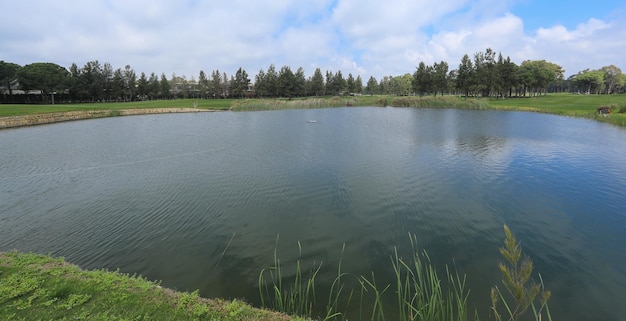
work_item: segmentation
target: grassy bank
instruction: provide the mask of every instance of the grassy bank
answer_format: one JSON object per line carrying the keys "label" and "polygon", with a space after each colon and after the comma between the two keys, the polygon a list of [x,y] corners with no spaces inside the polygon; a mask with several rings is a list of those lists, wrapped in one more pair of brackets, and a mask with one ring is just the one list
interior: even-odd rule
{"label": "grassy bank", "polygon": [[[317,108],[353,106],[383,106],[406,107],[443,108],[507,110],[516,111],[537,112],[592,119],[620,126],[626,126],[626,95],[579,95],[566,93],[564,94],[551,94],[543,96],[500,99],[474,98],[467,98],[452,96],[426,96],[422,97],[412,96],[369,96],[315,97],[292,99],[255,99],[233,100],[230,109],[236,111],[248,111]],[[609,106],[613,112],[609,115],[600,115],[596,109],[601,106]]]}
{"label": "grassy bank", "polygon": [[[281,271],[289,267],[280,261],[275,250],[273,265],[261,270],[258,281],[259,293],[263,306],[286,314],[254,308],[238,300],[202,299],[197,292],[184,293],[162,288],[159,284],[136,276],[101,270],[85,271],[76,266],[48,256],[15,252],[0,253],[0,320],[302,320],[314,318],[321,320],[453,320],[461,321],[478,320],[475,308],[468,305],[470,290],[466,288],[466,276],[460,276],[452,266],[438,271],[431,263],[427,253],[416,248],[417,238],[410,234],[411,254],[401,255],[396,247],[390,257],[393,276],[381,282],[373,272],[369,275],[357,275],[342,271],[341,254],[336,277],[329,288],[316,285],[316,278],[322,267],[321,263],[310,270],[302,265],[299,258],[295,263],[295,277],[285,277]],[[526,313],[531,320],[552,320],[547,304],[550,297],[539,274],[540,283],[533,281],[533,265],[531,260],[523,255],[519,244],[505,224],[506,237],[500,250],[503,260],[498,265],[503,277],[502,285],[494,285],[491,291],[491,314],[495,320],[518,320]]]}
{"label": "grassy bank", "polygon": [[233,101],[232,99],[183,99],[179,100],[162,100],[131,102],[107,103],[87,103],[73,104],[37,105],[15,104],[0,104],[0,117],[5,116],[13,116],[39,114],[57,112],[78,111],[101,110],[141,109],[148,108],[195,108],[211,110],[225,110],[229,109]]}
{"label": "grassy bank", "polygon": [[[474,98],[467,99],[455,96],[433,97],[414,97],[416,96],[388,98],[391,106],[399,107],[457,108],[462,109],[483,109],[536,112],[592,119],[620,126],[626,126],[626,95],[586,95],[564,94],[550,94],[545,96],[498,99]],[[601,106],[611,107],[611,115],[600,115],[596,109]]]}
{"label": "grassy bank", "polygon": [[199,297],[198,292],[188,293],[175,292],[161,287],[157,283],[148,281],[140,277],[102,270],[84,271],[78,267],[48,256],[13,252],[0,253],[0,320],[148,320],[293,320],[295,319],[279,313],[254,308],[239,300],[229,301],[214,299],[206,299]]}
{"label": "grassy bank", "polygon": [[[626,95],[581,95],[564,93],[562,94],[551,94],[543,96],[523,98],[493,99],[488,101],[490,108],[502,110],[507,110],[528,111],[545,113],[568,116],[587,118],[609,123],[620,126],[626,126]],[[611,107],[612,114],[607,115],[598,115],[597,108],[601,106]]]}
{"label": "grassy bank", "polygon": [[[222,110],[245,111],[319,108],[353,106],[382,106],[405,107],[449,108],[470,109],[489,109],[537,112],[592,119],[620,126],[626,126],[626,95],[581,95],[564,93],[534,97],[497,99],[475,98],[465,98],[454,96],[426,96],[422,97],[410,96],[343,96],[311,97],[287,99],[207,99],[161,100],[137,102],[41,105],[0,105],[0,117],[38,114],[56,112],[98,110],[114,110],[140,108],[195,108],[210,110]],[[608,115],[599,115],[596,109],[601,106],[611,107],[612,114]]]}

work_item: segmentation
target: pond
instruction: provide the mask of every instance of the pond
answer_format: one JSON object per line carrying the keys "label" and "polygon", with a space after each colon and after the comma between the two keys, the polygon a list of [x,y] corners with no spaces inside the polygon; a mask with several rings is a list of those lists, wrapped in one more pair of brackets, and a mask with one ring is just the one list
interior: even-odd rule
{"label": "pond", "polygon": [[103,268],[142,275],[171,288],[188,291],[199,289],[202,296],[246,299],[256,305],[259,301],[257,285],[260,270],[273,264],[275,248],[282,262],[293,262],[300,254],[307,268],[323,262],[319,283],[333,279],[341,256],[344,272],[368,276],[373,270],[382,283],[391,270],[390,257],[395,246],[406,251],[410,234],[416,237],[418,247],[427,251],[435,265],[455,264],[460,274],[467,274],[471,305],[484,315],[488,314],[489,287],[500,282],[498,249],[504,237],[503,224],[509,225],[552,293],[550,309],[555,320],[619,320],[626,314],[626,153],[626,130],[588,120],[541,114],[517,112],[365,107],[354,108],[132,116],[80,121],[0,131],[0,251],[17,250],[62,256],[86,269]]}

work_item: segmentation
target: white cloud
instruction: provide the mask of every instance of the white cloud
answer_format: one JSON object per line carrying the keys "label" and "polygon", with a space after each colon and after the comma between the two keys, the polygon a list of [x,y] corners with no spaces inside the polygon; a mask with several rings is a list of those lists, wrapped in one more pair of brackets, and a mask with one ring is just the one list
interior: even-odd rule
{"label": "white cloud", "polygon": [[81,65],[90,60],[109,62],[116,68],[129,64],[138,72],[195,75],[202,69],[207,73],[215,69],[232,74],[241,66],[253,77],[262,68],[266,70],[270,64],[290,66],[294,70],[301,66],[309,76],[315,68],[359,74],[366,80],[369,76],[398,75],[413,72],[419,61],[431,63],[445,59],[453,69],[457,66],[463,54],[472,54],[490,47],[519,63],[526,59],[544,59],[561,64],[569,74],[585,68],[598,68],[612,63],[626,69],[626,41],[626,19],[618,14],[610,20],[591,17],[571,30],[547,20],[543,28],[525,32],[523,18],[509,12],[511,1],[483,0],[479,1],[389,0],[382,2],[347,0],[298,1],[294,0],[251,1],[243,0],[188,1],[142,0],[96,0],[87,2],[72,0],[62,2],[23,0],[3,3],[3,12],[11,12],[0,20],[0,59],[21,64],[43,61],[54,62],[67,67],[73,62]]}
{"label": "white cloud", "polygon": [[550,28],[539,28],[537,31],[537,40],[544,40],[548,42],[566,43],[579,40],[583,40],[590,37],[598,36],[598,34],[604,30],[609,29],[611,25],[600,20],[593,18],[582,24],[578,25],[576,29],[571,31],[567,30],[563,25],[557,25]]}
{"label": "white cloud", "polygon": [[566,68],[566,75],[573,74],[588,67],[593,69],[612,64],[625,67],[626,60],[621,53],[626,51],[626,42],[620,39],[626,39],[626,22],[607,22],[592,18],[588,21],[579,25],[574,30],[569,30],[561,25],[556,25],[550,28],[541,28],[531,35],[525,33],[522,19],[510,13],[505,14],[459,30],[446,30],[433,35],[428,42],[422,45],[420,49],[411,51],[409,60],[413,62],[417,60],[431,63],[441,60],[448,61],[452,69],[457,67],[463,55],[483,51],[487,48],[491,48],[508,56],[518,64],[525,60],[543,59],[557,63]]}
{"label": "white cloud", "polygon": [[566,70],[566,74],[574,74],[581,70],[588,68],[595,69],[612,64],[619,65],[626,68],[626,62],[623,54],[626,50],[626,27],[624,20],[620,21],[607,22],[593,18],[580,24],[573,30],[569,30],[561,25],[557,25],[550,28],[539,28],[533,40],[532,52],[534,56],[561,64]]}

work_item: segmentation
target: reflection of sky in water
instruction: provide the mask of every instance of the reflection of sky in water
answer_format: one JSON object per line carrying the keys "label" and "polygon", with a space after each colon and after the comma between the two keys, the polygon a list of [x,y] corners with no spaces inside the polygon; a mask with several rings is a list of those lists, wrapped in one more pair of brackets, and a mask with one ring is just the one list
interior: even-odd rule
{"label": "reflection of sky in water", "polygon": [[496,265],[503,224],[508,223],[554,292],[553,314],[583,321],[591,316],[609,319],[626,314],[621,304],[626,286],[626,208],[626,174],[622,164],[626,156],[626,130],[591,121],[530,113],[458,110],[375,108],[330,109],[131,117],[78,122],[0,131],[0,145],[12,152],[0,154],[0,251],[12,248],[61,255],[88,268],[117,268],[163,280],[165,285],[183,289],[200,288],[204,295],[254,298],[259,269],[271,263],[278,234],[281,259],[288,262],[298,256],[297,241],[301,241],[304,260],[332,266],[345,242],[344,268],[354,273],[368,274],[373,268],[385,273],[394,245],[406,254],[409,233],[415,233],[419,246],[427,249],[436,263],[455,263],[468,274],[471,290],[486,300],[491,283],[499,281]]}

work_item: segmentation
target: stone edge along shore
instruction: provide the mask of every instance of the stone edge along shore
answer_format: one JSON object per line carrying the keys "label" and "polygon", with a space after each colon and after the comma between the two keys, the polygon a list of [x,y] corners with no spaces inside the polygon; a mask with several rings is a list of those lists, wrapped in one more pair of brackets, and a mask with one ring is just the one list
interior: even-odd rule
{"label": "stone edge along shore", "polygon": [[0,129],[46,124],[69,121],[108,117],[119,116],[142,115],[152,114],[175,113],[206,112],[212,110],[207,110],[192,108],[145,108],[141,109],[130,109],[108,110],[71,111],[65,112],[58,112],[38,114],[0,117]]}

